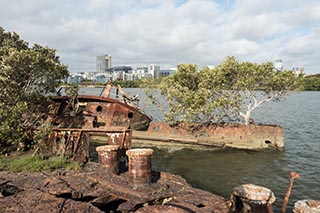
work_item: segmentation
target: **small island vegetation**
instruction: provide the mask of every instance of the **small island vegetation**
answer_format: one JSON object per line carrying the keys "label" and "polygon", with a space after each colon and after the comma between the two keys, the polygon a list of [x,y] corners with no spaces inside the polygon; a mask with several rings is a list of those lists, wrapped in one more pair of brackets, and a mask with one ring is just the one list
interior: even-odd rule
{"label": "small island vegetation", "polygon": [[[199,70],[195,64],[182,64],[178,66],[178,70],[172,75],[162,79],[159,84],[146,81],[144,85],[147,89],[147,93],[153,102],[163,111],[164,115],[165,121],[173,125],[183,122],[187,123],[206,124],[230,122],[241,122],[248,125],[252,119],[251,116],[252,111],[263,104],[268,102],[279,101],[289,93],[299,87],[300,81],[292,71],[285,71],[277,72],[274,68],[272,63],[268,62],[260,64],[248,62],[239,62],[236,58],[231,56],[226,58],[220,65],[214,68],[205,67]],[[159,102],[156,96],[158,90],[161,96],[166,100],[165,104]]]}
{"label": "small island vegetation", "polygon": [[309,75],[302,78],[301,79],[301,85],[300,89],[304,91],[320,91],[320,74],[315,74],[313,75]]}

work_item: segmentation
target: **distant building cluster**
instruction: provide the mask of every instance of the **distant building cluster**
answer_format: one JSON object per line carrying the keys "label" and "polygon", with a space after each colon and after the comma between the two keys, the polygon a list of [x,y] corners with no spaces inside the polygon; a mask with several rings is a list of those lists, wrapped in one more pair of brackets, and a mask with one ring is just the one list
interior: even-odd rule
{"label": "distant building cluster", "polygon": [[[105,54],[107,55],[96,56],[96,71],[82,72],[73,74],[68,78],[67,83],[79,83],[83,81],[87,80],[98,83],[105,83],[117,80],[124,80],[131,81],[144,78],[149,78],[156,79],[158,78],[172,75],[178,68],[172,68],[164,70],[161,70],[159,65],[155,64],[151,64],[147,66],[144,66],[133,68],[130,66],[126,66],[122,65],[112,66],[112,59],[111,55]],[[274,69],[278,72],[284,71],[283,60],[281,59],[277,59],[274,64]],[[291,70],[295,73],[296,77],[304,74],[304,67],[294,67]],[[210,68],[214,68],[214,66],[207,66]]]}
{"label": "distant building cluster", "polygon": [[302,67],[293,67],[292,70],[295,74],[297,76],[303,75],[304,73],[304,68]]}
{"label": "distant building cluster", "polygon": [[[277,72],[280,72],[284,70],[283,64],[283,60],[282,59],[278,59],[275,61],[274,68]],[[297,76],[303,75],[304,73],[304,68],[302,67],[292,67],[292,69],[291,69],[295,74]]]}
{"label": "distant building cluster", "polygon": [[176,68],[172,68],[165,70],[161,70],[159,65],[155,64],[151,64],[147,66],[143,67],[138,67],[134,69],[130,66],[112,66],[111,59],[112,59],[111,55],[107,55],[97,56],[96,59],[96,70],[94,71],[76,73],[71,75],[68,79],[68,83],[79,83],[86,80],[92,81],[98,83],[106,83],[111,81],[120,80],[126,80],[131,81],[144,78],[151,78],[155,79],[161,77],[168,76],[172,74],[176,71]]}

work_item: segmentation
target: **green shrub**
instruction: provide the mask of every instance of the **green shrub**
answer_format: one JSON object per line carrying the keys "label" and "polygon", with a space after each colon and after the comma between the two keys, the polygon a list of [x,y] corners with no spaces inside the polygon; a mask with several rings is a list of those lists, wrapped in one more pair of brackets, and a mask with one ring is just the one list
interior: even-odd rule
{"label": "green shrub", "polygon": [[49,99],[47,94],[52,93],[59,85],[61,79],[65,79],[69,74],[67,66],[61,63],[59,58],[56,54],[56,50],[48,47],[35,44],[29,46],[28,42],[20,39],[19,35],[13,32],[7,32],[0,26],[0,119],[0,153],[21,150],[19,146],[22,144],[23,149],[30,148],[34,142],[32,133],[35,127],[40,121],[45,120],[48,110]]}

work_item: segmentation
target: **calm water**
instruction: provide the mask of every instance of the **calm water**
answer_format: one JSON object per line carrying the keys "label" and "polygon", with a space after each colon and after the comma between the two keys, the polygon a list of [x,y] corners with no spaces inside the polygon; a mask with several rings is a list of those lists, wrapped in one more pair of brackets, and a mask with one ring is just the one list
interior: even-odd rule
{"label": "calm water", "polygon": [[[256,123],[263,123],[278,124],[283,127],[286,147],[284,152],[268,151],[257,152],[251,151],[203,151],[181,150],[177,151],[159,150],[155,149],[153,157],[153,169],[169,172],[180,175],[186,179],[193,186],[199,188],[221,195],[225,197],[229,197],[233,187],[240,184],[251,183],[267,187],[272,190],[277,198],[274,208],[275,212],[280,212],[282,201],[288,186],[290,171],[295,171],[302,175],[302,179],[296,179],[294,183],[288,206],[288,212],[291,212],[294,202],[298,200],[309,199],[320,199],[320,154],[320,92],[301,92],[292,94],[285,100],[279,103],[275,103],[267,104],[256,110],[253,115]],[[140,106],[153,115],[154,120],[160,119],[161,115],[157,110],[141,97]],[[130,95],[143,94],[139,89],[125,89]],[[88,94],[97,94],[97,89],[86,89],[82,91]]]}

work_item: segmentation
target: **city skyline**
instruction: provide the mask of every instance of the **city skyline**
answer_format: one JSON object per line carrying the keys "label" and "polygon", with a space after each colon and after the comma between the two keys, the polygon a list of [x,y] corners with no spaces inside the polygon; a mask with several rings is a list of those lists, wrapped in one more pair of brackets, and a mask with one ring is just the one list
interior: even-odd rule
{"label": "city skyline", "polygon": [[197,64],[199,68],[208,65],[219,65],[226,56],[234,55],[239,61],[247,61],[259,63],[270,61],[274,63],[278,59],[282,59],[284,68],[303,67],[306,74],[319,73],[320,37],[320,1],[310,0],[303,1],[297,0],[271,1],[239,0],[216,1],[210,0],[181,0],[171,1],[149,0],[121,0],[117,1],[103,0],[75,0],[65,1],[59,0],[51,1],[29,0],[20,1],[16,0],[0,0],[0,25],[6,31],[18,33],[22,39],[31,44],[35,43],[57,49],[57,54],[62,62],[68,66],[71,73],[95,70],[97,56],[107,54],[112,55],[112,65],[129,65],[135,67],[144,66],[150,64],[159,64],[164,70],[182,63],[190,63]]}

